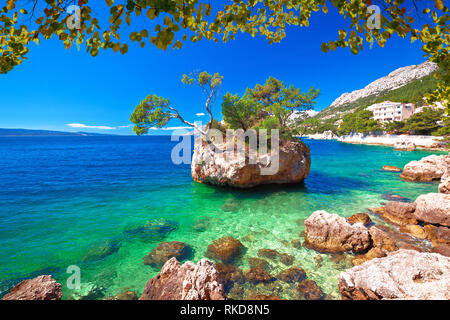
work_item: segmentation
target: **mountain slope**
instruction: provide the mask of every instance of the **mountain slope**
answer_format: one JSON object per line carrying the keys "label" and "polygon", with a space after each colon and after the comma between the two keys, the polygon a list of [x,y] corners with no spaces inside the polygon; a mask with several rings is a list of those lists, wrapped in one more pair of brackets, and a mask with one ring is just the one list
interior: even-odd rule
{"label": "mountain slope", "polygon": [[421,64],[399,68],[388,75],[374,81],[362,89],[343,94],[338,98],[327,108],[321,111],[316,117],[322,119],[342,118],[342,116],[355,110],[360,107],[366,106],[376,102],[388,100],[399,101],[411,100],[416,96],[423,96],[424,93],[432,91],[436,86],[436,81],[432,75],[438,70],[438,66],[434,63],[428,61]]}

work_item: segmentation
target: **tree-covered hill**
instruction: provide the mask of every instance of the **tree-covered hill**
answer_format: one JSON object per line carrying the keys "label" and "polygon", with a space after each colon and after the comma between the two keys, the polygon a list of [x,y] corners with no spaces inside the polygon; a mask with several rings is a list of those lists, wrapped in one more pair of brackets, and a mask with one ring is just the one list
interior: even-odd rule
{"label": "tree-covered hill", "polygon": [[[424,95],[431,92],[437,88],[437,80],[435,77],[436,72],[421,78],[413,81],[399,88],[390,91],[386,91],[376,95],[371,95],[357,100],[351,103],[331,108],[326,108],[314,117],[318,119],[323,120],[332,120],[336,121],[343,118],[347,114],[356,111],[357,109],[366,107],[372,104],[384,101],[388,101],[410,103],[414,103],[420,105],[422,104]],[[440,69],[437,73],[444,73]]]}

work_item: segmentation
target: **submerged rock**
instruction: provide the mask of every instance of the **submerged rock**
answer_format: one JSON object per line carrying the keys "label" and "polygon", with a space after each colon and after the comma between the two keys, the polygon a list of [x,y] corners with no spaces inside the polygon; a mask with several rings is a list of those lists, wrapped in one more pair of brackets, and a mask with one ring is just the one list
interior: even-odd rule
{"label": "submerged rock", "polygon": [[382,199],[389,201],[409,202],[411,202],[411,200],[405,197],[404,197],[394,194],[387,193],[382,195]]}
{"label": "submerged rock", "polygon": [[295,240],[291,240],[291,244],[294,248],[299,249],[302,247],[302,244],[300,239],[293,239]]}
{"label": "submerged rock", "polygon": [[194,231],[199,232],[203,232],[207,230],[211,225],[211,218],[204,218],[196,220],[192,228]]}
{"label": "submerged rock", "polygon": [[270,275],[267,271],[261,268],[251,268],[251,269],[246,272],[245,272],[244,276],[246,281],[254,284],[273,281],[276,279]]}
{"label": "submerged rock", "polygon": [[140,300],[224,300],[225,296],[224,287],[220,280],[219,274],[215,268],[214,263],[205,259],[200,260],[197,264],[187,261],[182,265],[174,258],[171,259],[165,263],[160,272],[156,277],[149,280],[146,285]]}
{"label": "submerged rock", "polygon": [[417,220],[425,222],[425,223],[442,225],[443,226],[450,227],[450,194],[438,193],[430,193],[421,195],[417,198],[415,202],[416,210],[414,211],[414,215]]}
{"label": "submerged rock", "polygon": [[139,227],[131,229],[125,231],[125,235],[128,237],[136,237],[143,241],[152,241],[164,238],[166,236],[171,232],[177,229],[178,225],[178,222],[165,219],[161,218],[147,222],[144,226]]}
{"label": "submerged rock", "polygon": [[300,297],[306,300],[320,300],[324,299],[325,296],[321,288],[312,280],[307,279],[302,281],[298,284],[298,292]]}
{"label": "submerged rock", "polygon": [[62,297],[61,285],[54,280],[52,276],[48,275],[42,275],[32,279],[28,279],[21,282],[11,289],[10,292],[3,297],[2,300],[60,300]]}
{"label": "submerged rock", "polygon": [[318,251],[329,252],[347,252],[345,251],[361,252],[367,249],[370,245],[370,239],[368,231],[361,223],[351,224],[344,218],[335,214],[331,214],[323,210],[321,211],[315,211],[309,218],[305,220],[305,244],[310,247]]}
{"label": "submerged rock", "polygon": [[315,264],[315,267],[318,269],[322,267],[323,259],[321,255],[320,254],[316,256],[315,256],[314,260]]}
{"label": "submerged rock", "polygon": [[413,181],[429,182],[435,180],[439,180],[450,167],[450,155],[443,155],[439,156],[435,155],[432,155],[425,157],[418,161],[412,161],[406,164],[400,177],[406,180]]}
{"label": "submerged rock", "polygon": [[130,290],[126,290],[114,296],[106,298],[105,300],[126,300],[124,301],[138,300],[138,298],[135,292]]}
{"label": "submerged rock", "polygon": [[266,260],[254,257],[252,257],[248,259],[248,261],[251,269],[252,268],[260,268],[265,270],[268,271],[271,269],[271,266]]}
{"label": "submerged rock", "polygon": [[339,289],[343,299],[369,300],[388,299],[409,299],[420,300],[443,299],[450,299],[450,259],[439,254],[429,253],[422,253],[412,250],[404,250],[402,249],[391,253],[385,257],[371,260],[341,273],[339,284]]}
{"label": "submerged rock", "polygon": [[282,253],[281,255],[280,253],[280,262],[288,266],[292,265],[294,261],[294,257],[293,256],[286,253]]}
{"label": "submerged rock", "polygon": [[262,248],[264,249],[258,249],[258,256],[265,257],[269,259],[274,260],[278,258],[279,254],[279,252],[273,249]]}
{"label": "submerged rock", "polygon": [[231,198],[225,200],[224,203],[221,208],[223,212],[231,212],[238,211],[242,206],[242,202],[238,199]]}
{"label": "submerged rock", "polygon": [[111,240],[107,240],[102,242],[101,243],[90,248],[82,260],[83,261],[87,262],[100,260],[118,251],[119,250],[121,245],[119,241]]}
{"label": "submerged rock", "polygon": [[221,283],[222,282],[227,293],[231,287],[235,288],[236,284],[241,284],[245,281],[242,270],[237,267],[233,265],[229,265],[220,263],[216,263],[215,268],[218,272]]}
{"label": "submerged rock", "polygon": [[192,253],[192,248],[188,245],[182,242],[176,241],[170,242],[163,242],[153,249],[148,255],[144,257],[144,264],[159,268],[163,266],[165,262],[174,257],[179,261],[182,261],[189,258]]}
{"label": "submerged rock", "polygon": [[299,282],[304,279],[306,278],[306,273],[302,268],[296,267],[295,266],[284,270],[279,273],[276,277],[278,279],[282,281],[290,283]]}
{"label": "submerged rock", "polygon": [[225,144],[216,144],[215,147],[220,152],[215,152],[207,142],[199,138],[196,140],[193,158],[191,168],[191,173],[194,181],[208,184],[243,188],[247,188],[265,184],[298,183],[303,181],[309,173],[311,163],[310,156],[310,149],[301,141],[288,141],[281,143],[278,154],[279,158],[278,171],[274,174],[263,175],[261,169],[275,166],[276,154],[257,156],[255,164],[241,163],[234,155],[235,153],[234,146],[229,147]]}
{"label": "submerged rock", "polygon": [[382,170],[390,172],[401,172],[402,170],[401,168],[394,166],[387,165],[383,166]]}
{"label": "submerged rock", "polygon": [[230,236],[224,237],[218,239],[214,241],[208,246],[205,256],[213,259],[221,261],[225,263],[231,262],[240,256],[242,252],[244,247],[240,241]]}
{"label": "submerged rock", "polygon": [[69,299],[73,300],[96,300],[101,299],[104,297],[105,293],[105,288],[102,287],[94,283],[88,282],[84,283],[81,283],[80,288],[81,289],[75,289],[71,291]]}
{"label": "submerged rock", "polygon": [[245,289],[241,284],[235,283],[231,288],[230,290],[226,290],[226,293],[227,299],[236,300],[242,300],[245,293]]}

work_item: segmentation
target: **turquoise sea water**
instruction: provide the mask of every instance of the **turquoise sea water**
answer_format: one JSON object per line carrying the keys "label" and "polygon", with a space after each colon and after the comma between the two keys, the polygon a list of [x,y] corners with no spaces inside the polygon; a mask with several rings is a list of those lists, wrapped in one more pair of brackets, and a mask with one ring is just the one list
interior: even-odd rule
{"label": "turquoise sea water", "polygon": [[[424,151],[408,152],[395,151],[389,147],[344,144],[334,141],[304,141],[311,147],[312,163],[311,171],[304,185],[290,186],[262,187],[250,190],[237,190],[218,188],[195,183],[191,179],[189,165],[172,165],[170,154],[173,144],[168,137],[112,137],[34,137],[0,138],[0,296],[21,280],[42,274],[52,274],[63,286],[64,298],[69,299],[80,294],[66,287],[68,265],[78,265],[81,270],[82,289],[95,286],[103,293],[91,297],[100,298],[114,295],[126,289],[133,290],[140,295],[146,282],[158,273],[158,269],[143,264],[142,258],[162,241],[184,241],[195,250],[190,260],[197,261],[203,257],[207,247],[212,241],[223,236],[232,236],[240,240],[246,248],[245,254],[237,263],[243,270],[248,269],[248,258],[256,256],[257,249],[268,248],[293,255],[295,259],[294,264],[306,270],[309,278],[315,281],[331,299],[339,299],[337,285],[339,274],[344,267],[329,256],[304,248],[293,248],[291,240],[302,239],[303,222],[314,210],[324,210],[346,216],[380,205],[384,193],[397,194],[414,200],[421,193],[436,192],[437,184],[413,183],[401,181],[398,174],[381,171],[381,167],[388,164],[401,167],[408,162],[432,154]],[[143,237],[136,231],[145,224],[161,218],[171,221],[173,227],[157,237]],[[107,248],[100,257],[93,258],[86,253],[98,247]],[[287,290],[276,293],[285,298],[296,298]],[[276,273],[286,267],[274,263],[272,272]],[[267,292],[267,288],[256,286],[253,290]],[[322,262],[317,264],[317,256],[321,256]]]}

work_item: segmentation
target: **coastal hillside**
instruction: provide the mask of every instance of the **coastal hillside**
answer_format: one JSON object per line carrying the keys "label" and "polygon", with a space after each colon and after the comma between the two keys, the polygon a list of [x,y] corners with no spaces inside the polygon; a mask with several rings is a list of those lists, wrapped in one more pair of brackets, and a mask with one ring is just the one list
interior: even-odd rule
{"label": "coastal hillside", "polygon": [[381,78],[374,81],[362,89],[343,94],[338,98],[328,107],[315,116],[320,120],[341,119],[344,115],[352,112],[359,108],[375,103],[388,100],[402,102],[412,102],[423,97],[425,93],[430,92],[435,89],[437,81],[432,74],[438,72],[438,66],[434,63],[428,61],[421,64],[404,67],[400,68]]}

